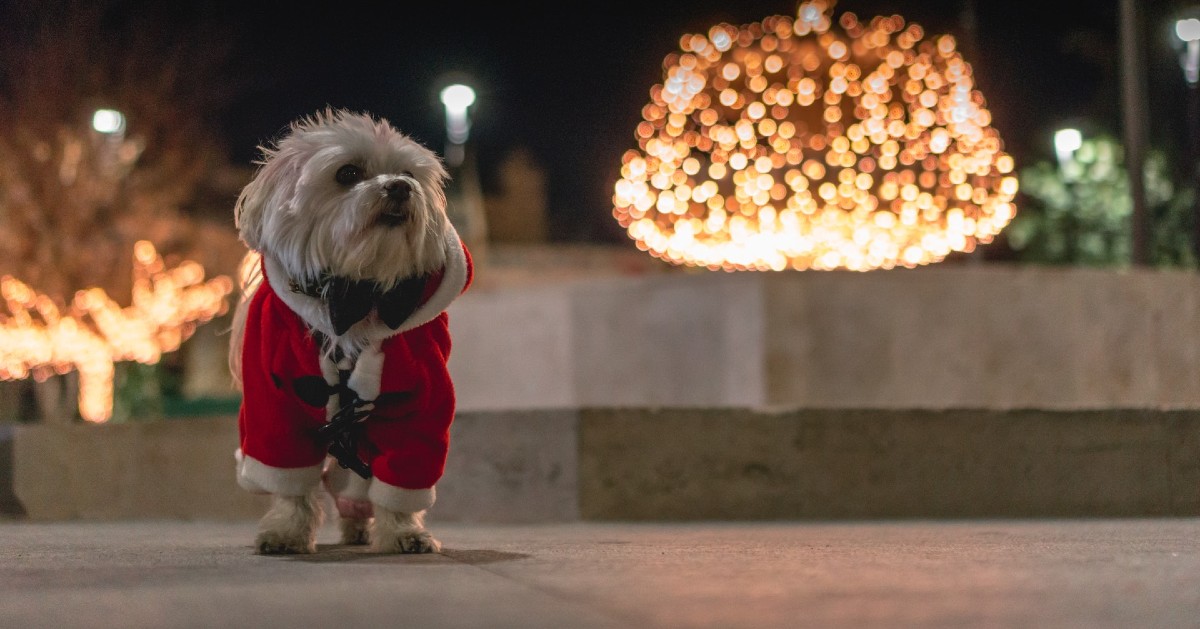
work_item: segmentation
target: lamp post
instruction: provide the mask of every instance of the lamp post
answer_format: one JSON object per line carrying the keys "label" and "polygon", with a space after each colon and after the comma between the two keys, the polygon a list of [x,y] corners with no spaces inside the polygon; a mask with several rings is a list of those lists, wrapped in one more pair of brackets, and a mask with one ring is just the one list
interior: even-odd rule
{"label": "lamp post", "polygon": [[1076,179],[1074,154],[1082,145],[1082,133],[1076,128],[1065,128],[1056,131],[1054,135],[1054,142],[1058,163],[1065,179],[1071,180]]}
{"label": "lamp post", "polygon": [[1180,61],[1185,73],[1185,77],[1190,87],[1195,88],[1200,81],[1200,19],[1194,18],[1177,20],[1175,27],[1175,34],[1184,45],[1184,51],[1181,55]]}
{"label": "lamp post", "polygon": [[448,216],[460,235],[471,249],[477,265],[485,261],[487,242],[487,223],[479,177],[473,155],[468,155],[466,149],[471,127],[469,109],[476,101],[475,89],[461,83],[453,83],[443,88],[438,95],[445,108],[447,139],[444,158],[452,176],[446,190]]}
{"label": "lamp post", "polygon": [[451,84],[440,91],[440,99],[445,108],[447,137],[446,158],[449,165],[455,167],[461,165],[465,156],[465,146],[470,130],[470,121],[467,109],[475,102],[476,96],[475,91],[469,86],[462,84]]}
{"label": "lamp post", "polygon": [[1142,55],[1141,6],[1138,0],[1120,0],[1120,41],[1123,129],[1125,158],[1132,202],[1131,232],[1132,240],[1132,265],[1145,266],[1149,264],[1149,211],[1147,202],[1144,170],[1148,119],[1147,94]]}
{"label": "lamp post", "polygon": [[99,142],[97,146],[100,171],[108,177],[119,177],[132,160],[136,158],[136,154],[130,154],[122,149],[126,144],[127,121],[125,115],[119,110],[102,108],[94,111],[92,115],[91,124],[92,129],[99,137]]}
{"label": "lamp post", "polygon": [[1195,188],[1193,199],[1193,251],[1200,262],[1200,19],[1194,18],[1179,19],[1175,25],[1175,33],[1183,48],[1180,57],[1180,61],[1188,87],[1188,104],[1187,111],[1191,172]]}
{"label": "lamp post", "polygon": [[1074,263],[1077,253],[1078,228],[1077,205],[1075,183],[1082,173],[1079,164],[1075,159],[1075,154],[1082,146],[1082,133],[1077,128],[1065,128],[1056,131],[1054,135],[1054,144],[1060,171],[1071,200],[1070,206],[1065,218],[1066,244],[1068,260]]}

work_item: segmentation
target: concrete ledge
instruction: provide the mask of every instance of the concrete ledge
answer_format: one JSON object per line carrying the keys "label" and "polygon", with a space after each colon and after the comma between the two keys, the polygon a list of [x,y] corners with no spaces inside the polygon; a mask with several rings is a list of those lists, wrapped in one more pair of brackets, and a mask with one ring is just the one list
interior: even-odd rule
{"label": "concrete ledge", "polygon": [[580,497],[583,518],[600,520],[842,518],[1070,517],[1200,515],[1200,411],[1124,410],[1101,411],[867,410],[806,410],[771,412],[681,409],[656,411],[596,410],[583,414],[580,437]]}
{"label": "concrete ledge", "polygon": [[14,453],[13,486],[30,519],[47,520],[75,519],[106,520],[131,518],[240,519],[260,516],[268,505],[268,497],[249,494],[236,486],[233,455],[238,443],[236,417],[101,425],[17,425]]}
{"label": "concrete ledge", "polygon": [[[1037,411],[909,410],[584,409],[578,410],[461,413],[452,430],[452,450],[432,517],[444,521],[504,522],[622,520],[1200,516],[1200,410]],[[232,453],[238,440],[233,417],[102,426],[18,426],[14,436],[12,486],[31,519],[254,518],[265,510],[265,498],[240,491],[233,480]]]}
{"label": "concrete ledge", "polygon": [[[16,426],[12,485],[29,518],[38,520],[160,518],[199,519],[242,519],[262,516],[270,498],[247,493],[235,484],[233,453],[238,444],[236,417],[105,425],[28,425]],[[461,413],[452,426],[452,448],[433,512],[442,521],[517,522],[567,521],[579,519],[577,480],[577,413],[572,411]],[[8,484],[0,477],[0,489]]]}
{"label": "concrete ledge", "polygon": [[438,501],[430,513],[439,521],[506,522],[517,523],[579,520],[578,483],[578,411],[559,410],[555,411],[518,411],[459,414],[451,428],[451,449],[445,474],[438,485]]}
{"label": "concrete ledge", "polygon": [[26,515],[22,505],[15,495],[12,483],[14,435],[14,426],[0,423],[0,519],[7,518],[20,518]]}

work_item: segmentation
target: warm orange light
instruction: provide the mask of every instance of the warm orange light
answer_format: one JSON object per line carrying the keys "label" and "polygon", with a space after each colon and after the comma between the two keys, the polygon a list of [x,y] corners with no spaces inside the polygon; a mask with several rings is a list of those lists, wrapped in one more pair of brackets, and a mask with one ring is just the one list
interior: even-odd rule
{"label": "warm orange light", "polygon": [[797,19],[778,15],[741,28],[721,23],[704,35],[685,35],[680,51],[664,59],[664,83],[654,86],[636,133],[639,148],[625,153],[614,196],[614,216],[643,250],[673,263],[727,270],[846,269],[865,270],[939,262],[953,251],[968,252],[994,238],[1013,218],[1017,179],[982,96],[974,87],[972,72],[949,35],[926,39],[923,29],[896,16],[876,18],[865,24],[848,12],[839,18],[840,31],[833,31],[832,0],[802,2]]}
{"label": "warm orange light", "polygon": [[175,351],[195,330],[197,325],[225,312],[233,282],[223,275],[205,282],[203,267],[189,260],[172,269],[164,269],[163,261],[151,243],[141,240],[134,246],[132,305],[122,309],[100,287],[78,291],[64,316],[51,299],[11,276],[0,277],[0,293],[7,305],[8,316],[0,315],[0,379],[9,380],[33,377],[41,382],[52,375],[79,370],[79,412],[86,421],[103,422],[112,416],[114,362],[135,361],[146,364],[156,363],[164,352]]}

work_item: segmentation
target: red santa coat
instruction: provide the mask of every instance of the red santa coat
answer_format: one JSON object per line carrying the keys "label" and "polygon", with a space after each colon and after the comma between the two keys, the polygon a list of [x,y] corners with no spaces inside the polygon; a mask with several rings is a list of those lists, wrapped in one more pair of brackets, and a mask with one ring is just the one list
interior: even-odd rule
{"label": "red santa coat", "polygon": [[[368,490],[370,501],[396,511],[418,511],[429,507],[434,499],[433,487],[443,474],[455,404],[454,389],[446,364],[452,346],[444,308],[470,284],[472,269],[469,255],[456,236],[447,240],[448,266],[427,283],[421,306],[395,331],[381,327],[379,337],[354,362],[348,385],[361,399],[378,401],[363,424],[366,438],[360,441],[360,457],[370,466],[373,477]],[[249,304],[242,353],[243,400],[239,416],[241,447],[237,454],[239,483],[247,489],[283,495],[304,495],[318,484],[327,450],[315,432],[336,413],[339,400],[332,387],[338,383],[338,368],[352,367],[347,362],[336,366],[321,351],[309,325],[295,311],[305,309],[296,299],[310,299],[292,294],[280,295],[278,278],[273,286],[271,273],[265,268],[263,281]]]}

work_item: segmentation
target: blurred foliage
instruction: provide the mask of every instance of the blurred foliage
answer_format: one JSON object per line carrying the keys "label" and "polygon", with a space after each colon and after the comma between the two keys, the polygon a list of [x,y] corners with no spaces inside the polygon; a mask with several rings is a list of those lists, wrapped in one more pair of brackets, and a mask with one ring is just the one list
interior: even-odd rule
{"label": "blurred foliage", "polygon": [[[1132,240],[1131,233],[1132,198],[1121,144],[1113,137],[1101,136],[1086,139],[1071,160],[1059,166],[1048,162],[1041,162],[1022,170],[1019,175],[1022,193],[1026,198],[1013,222],[1004,233],[1021,260],[1046,264],[1068,264],[1092,266],[1122,265],[1131,263]],[[1196,267],[1196,259],[1191,243],[1193,228],[1192,208],[1195,191],[1189,188],[1179,189],[1173,184],[1166,158],[1160,151],[1150,151],[1145,166],[1146,195],[1150,214],[1151,263],[1157,266]]]}
{"label": "blurred foliage", "polygon": [[116,423],[157,420],[162,418],[164,413],[164,396],[161,364],[143,364],[126,361],[115,364],[113,416],[110,421]]}

